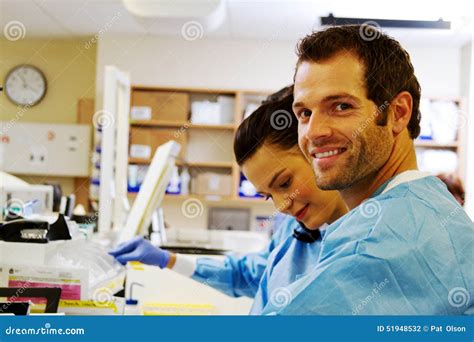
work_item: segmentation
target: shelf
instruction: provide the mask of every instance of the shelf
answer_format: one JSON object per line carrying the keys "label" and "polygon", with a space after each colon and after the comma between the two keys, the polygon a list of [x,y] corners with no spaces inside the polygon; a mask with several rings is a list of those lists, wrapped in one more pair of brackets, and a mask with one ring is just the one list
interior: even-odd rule
{"label": "shelf", "polygon": [[234,163],[230,162],[177,162],[177,165],[184,166],[193,167],[212,168],[232,168]]}
{"label": "shelf", "polygon": [[220,95],[231,95],[235,96],[239,92],[238,90],[222,89],[197,88],[190,87],[190,88],[166,87],[161,87],[145,85],[133,85],[131,91],[149,91],[172,92],[177,92],[181,93],[184,92],[188,93]]}
{"label": "shelf", "polygon": [[242,198],[234,196],[230,196],[208,195],[197,195],[191,194],[189,195],[165,195],[163,199],[172,200],[180,200],[182,201],[187,199],[194,198],[200,200],[204,202],[218,202],[241,203],[246,203],[250,204],[251,203],[269,205],[273,205],[272,201],[266,201],[260,198]]}
{"label": "shelf", "polygon": [[426,140],[422,140],[418,141],[415,141],[415,147],[433,148],[438,149],[455,149],[459,147],[458,143],[457,142],[441,144],[434,141]]}
{"label": "shelf", "polygon": [[131,164],[145,165],[149,165],[151,162],[151,160],[149,159],[135,158],[129,157],[128,161],[130,165]]}
{"label": "shelf", "polygon": [[[188,195],[165,195],[164,200],[178,201],[182,201],[193,198],[193,199],[197,199],[203,202],[219,202],[236,203],[251,204],[273,205],[272,201],[266,201],[260,198],[242,198],[234,196],[205,195],[197,195],[192,194]],[[128,196],[132,198],[136,197],[138,193],[136,192],[129,192]]]}
{"label": "shelf", "polygon": [[[186,166],[192,168],[221,168],[232,169],[234,163],[230,162],[183,162],[177,161],[176,164],[178,166]],[[129,164],[148,165],[152,162],[148,159],[135,158],[129,157]]]}
{"label": "shelf", "polygon": [[170,128],[181,128],[188,129],[186,128],[193,129],[206,129],[227,130],[234,130],[237,126],[234,124],[213,125],[205,124],[191,124],[186,121],[180,121],[172,122],[168,121],[152,120],[135,120],[130,122],[132,126],[145,127]]}
{"label": "shelf", "polygon": [[236,125],[232,124],[214,125],[195,124],[193,124],[189,126],[189,128],[196,129],[211,129],[228,130],[232,130],[236,129]]}
{"label": "shelf", "polygon": [[151,120],[133,120],[130,122],[131,126],[155,127],[182,127],[187,126],[190,124],[188,122],[184,121],[177,121],[173,122],[169,121]]}

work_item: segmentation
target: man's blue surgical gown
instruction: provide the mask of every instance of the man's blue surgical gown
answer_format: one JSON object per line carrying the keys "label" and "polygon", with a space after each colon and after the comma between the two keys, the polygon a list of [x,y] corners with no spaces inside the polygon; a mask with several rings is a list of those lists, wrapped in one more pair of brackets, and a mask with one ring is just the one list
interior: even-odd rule
{"label": "man's blue surgical gown", "polygon": [[272,253],[255,299],[251,314],[322,315],[443,315],[474,314],[474,224],[439,179],[429,176],[402,183],[383,193],[388,181],[378,189],[372,197],[326,228],[322,241],[311,244],[312,252],[301,248],[290,248],[296,243],[290,239]]}

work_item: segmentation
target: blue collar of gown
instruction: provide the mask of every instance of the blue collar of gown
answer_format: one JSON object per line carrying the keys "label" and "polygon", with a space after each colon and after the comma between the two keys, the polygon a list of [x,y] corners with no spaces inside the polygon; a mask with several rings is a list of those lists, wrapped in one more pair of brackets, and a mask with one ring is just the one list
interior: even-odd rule
{"label": "blue collar of gown", "polygon": [[[298,222],[299,226],[293,230],[293,237],[302,242],[307,243],[313,243],[322,238],[321,233],[319,229],[311,230],[309,229],[300,222]],[[393,176],[382,184],[369,198],[373,198],[377,196],[383,192],[383,191],[388,185],[396,176]]]}

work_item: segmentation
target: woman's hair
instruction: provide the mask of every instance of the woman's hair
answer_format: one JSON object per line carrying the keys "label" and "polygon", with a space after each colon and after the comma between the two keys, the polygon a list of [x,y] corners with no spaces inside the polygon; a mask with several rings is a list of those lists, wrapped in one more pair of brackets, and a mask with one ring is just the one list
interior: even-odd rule
{"label": "woman's hair", "polygon": [[265,143],[274,144],[284,149],[290,149],[298,144],[298,133],[297,131],[298,123],[292,111],[293,95],[293,86],[289,86],[284,88],[268,97],[257,110],[256,110],[248,117],[242,121],[237,130],[234,140],[234,152],[237,163],[241,165],[256,153],[257,150]]}
{"label": "woman's hair", "polygon": [[464,206],[465,194],[464,188],[461,179],[457,176],[453,174],[452,174],[443,173],[436,176],[443,181],[446,185],[448,189],[448,190],[455,198],[461,206]]}

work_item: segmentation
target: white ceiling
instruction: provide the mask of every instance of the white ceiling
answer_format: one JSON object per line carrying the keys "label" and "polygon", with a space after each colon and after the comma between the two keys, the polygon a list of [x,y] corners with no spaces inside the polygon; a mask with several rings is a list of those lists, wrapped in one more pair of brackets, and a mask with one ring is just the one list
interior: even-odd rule
{"label": "white ceiling", "polygon": [[[469,0],[429,1],[429,8],[413,7],[418,2],[411,0],[401,0],[386,2],[381,6],[380,1],[364,0],[351,1],[347,0],[334,1],[322,0],[305,1],[273,0],[246,1],[242,0],[224,0],[224,19],[219,27],[214,30],[205,29],[202,35],[206,38],[264,39],[279,40],[296,40],[319,26],[319,17],[327,15],[332,12],[337,16],[406,19],[435,20],[441,17],[447,20],[452,20],[457,27],[446,32],[437,30],[384,30],[403,42],[422,44],[440,44],[461,45],[472,38],[472,20],[463,16],[470,12]],[[105,34],[141,34],[175,36],[181,34],[182,26],[189,18],[171,21],[167,19],[144,20],[128,12],[121,0],[0,0],[0,29],[12,21],[19,21],[24,25],[26,37],[59,37],[92,36],[98,33]],[[357,3],[357,8],[350,7]]]}

